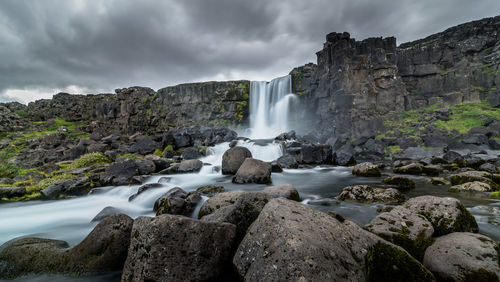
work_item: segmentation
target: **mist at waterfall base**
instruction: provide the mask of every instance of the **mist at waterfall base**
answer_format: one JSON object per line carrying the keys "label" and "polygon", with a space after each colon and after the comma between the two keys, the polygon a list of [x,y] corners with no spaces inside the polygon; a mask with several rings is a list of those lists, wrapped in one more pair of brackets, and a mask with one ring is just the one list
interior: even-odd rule
{"label": "mist at waterfall base", "polygon": [[[250,184],[232,184],[232,176],[222,175],[220,169],[223,154],[229,147],[229,142],[224,142],[208,149],[208,155],[200,159],[205,164],[200,172],[187,174],[157,175],[149,177],[143,184],[162,182],[162,187],[145,191],[132,201],[128,201],[129,197],[137,192],[140,185],[95,188],[89,195],[62,200],[39,201],[8,203],[0,205],[0,245],[19,236],[33,236],[67,241],[72,246],[82,241],[98,223],[90,221],[104,208],[110,206],[117,208],[133,218],[140,216],[154,216],[153,207],[155,200],[174,187],[180,187],[186,191],[193,191],[204,185],[223,185],[226,191],[259,191],[270,185]],[[276,78],[270,82],[252,82],[250,97],[250,128],[241,135],[251,138],[238,140],[238,146],[248,147],[254,158],[266,161],[272,161],[282,156],[283,150],[280,143],[274,141],[274,137],[284,132],[299,129],[305,112],[301,109],[298,97],[291,93],[291,76]],[[334,197],[346,186],[361,184],[380,186],[383,177],[361,177],[353,176],[350,167],[318,166],[298,169],[286,169],[281,173],[272,173],[272,185],[291,184],[297,188],[302,199],[302,203],[323,211],[333,211],[361,225],[366,224],[378,214],[376,209],[383,204],[367,204],[337,201]],[[446,186],[434,186],[428,183],[425,177],[417,176],[410,176],[417,184],[417,189],[405,192],[407,198],[423,195],[448,196],[460,199],[469,209],[478,221],[480,232],[496,239],[500,240],[500,202],[484,198],[448,192]],[[67,277],[61,275],[51,276],[32,276],[16,279],[16,281],[102,281],[119,280],[120,273],[82,278]],[[196,218],[200,205],[191,216]]]}

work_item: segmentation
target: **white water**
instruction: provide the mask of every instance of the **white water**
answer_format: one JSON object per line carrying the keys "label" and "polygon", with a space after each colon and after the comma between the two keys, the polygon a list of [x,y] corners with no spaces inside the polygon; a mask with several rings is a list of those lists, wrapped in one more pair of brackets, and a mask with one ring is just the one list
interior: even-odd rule
{"label": "white water", "polygon": [[291,130],[291,123],[293,107],[297,100],[297,96],[292,93],[291,80],[291,75],[285,76],[274,79],[270,82],[260,81],[252,81],[250,89],[250,138],[255,139],[270,139],[280,134]]}

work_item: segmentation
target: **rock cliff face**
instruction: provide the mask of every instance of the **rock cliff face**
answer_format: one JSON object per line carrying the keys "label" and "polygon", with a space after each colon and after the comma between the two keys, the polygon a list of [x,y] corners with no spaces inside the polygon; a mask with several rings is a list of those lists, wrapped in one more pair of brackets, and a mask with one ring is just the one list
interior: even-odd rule
{"label": "rock cliff face", "polygon": [[328,135],[348,138],[373,137],[383,127],[382,116],[388,113],[421,108],[435,104],[450,105],[465,102],[479,102],[487,99],[494,108],[500,106],[500,27],[500,16],[459,25],[420,40],[403,44],[396,48],[396,38],[371,38],[361,41],[356,41],[347,33],[328,33],[322,50],[317,53],[317,65],[311,64],[296,68],[291,72],[294,90],[315,115],[317,130]]}
{"label": "rock cliff face", "polygon": [[49,100],[39,100],[28,105],[27,110],[31,119],[36,120],[47,120],[53,118],[62,118],[68,121],[83,122],[93,121],[97,126],[109,129],[117,129],[125,133],[133,133],[137,131],[158,132],[170,127],[196,125],[231,125],[244,124],[248,116],[249,81],[228,81],[185,84],[163,88],[156,92],[150,88],[136,87],[117,89],[115,94],[83,95],[72,95],[64,93],[59,93]]}

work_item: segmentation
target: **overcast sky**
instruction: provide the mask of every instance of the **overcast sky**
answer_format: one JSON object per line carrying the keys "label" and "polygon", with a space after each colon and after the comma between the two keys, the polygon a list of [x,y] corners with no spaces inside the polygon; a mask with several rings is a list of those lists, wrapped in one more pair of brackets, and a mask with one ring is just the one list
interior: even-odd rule
{"label": "overcast sky", "polygon": [[294,0],[286,1],[272,0],[180,0],[176,1],[132,0],[0,0],[0,101],[18,100],[24,103],[42,98],[49,98],[57,92],[84,93],[112,92],[117,88],[139,85],[155,89],[186,82],[241,79],[266,80],[289,73],[293,67],[316,61],[315,52],[321,49],[326,33],[347,31],[357,40],[380,36],[396,36],[398,44],[427,36],[457,24],[486,17],[500,15],[500,0],[381,0]]}

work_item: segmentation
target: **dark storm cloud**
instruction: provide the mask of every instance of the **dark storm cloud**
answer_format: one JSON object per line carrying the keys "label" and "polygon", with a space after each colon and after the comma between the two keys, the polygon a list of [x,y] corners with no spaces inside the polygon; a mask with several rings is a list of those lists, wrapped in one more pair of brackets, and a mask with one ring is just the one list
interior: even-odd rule
{"label": "dark storm cloud", "polygon": [[321,48],[325,35],[332,31],[349,31],[354,38],[361,39],[373,36],[396,36],[399,43],[420,38],[460,23],[489,16],[500,14],[500,2],[496,0],[470,1],[463,0],[419,1],[400,0],[384,1],[362,0],[267,1],[205,0],[168,1],[96,0],[92,1],[74,0],[23,1],[13,0],[1,0],[0,8],[0,101],[17,99],[25,101],[47,96],[58,90],[89,92],[110,91],[115,88],[136,85],[150,86],[155,89],[176,83],[209,80],[242,79],[268,79],[288,73],[293,67],[315,60],[315,52]]}

